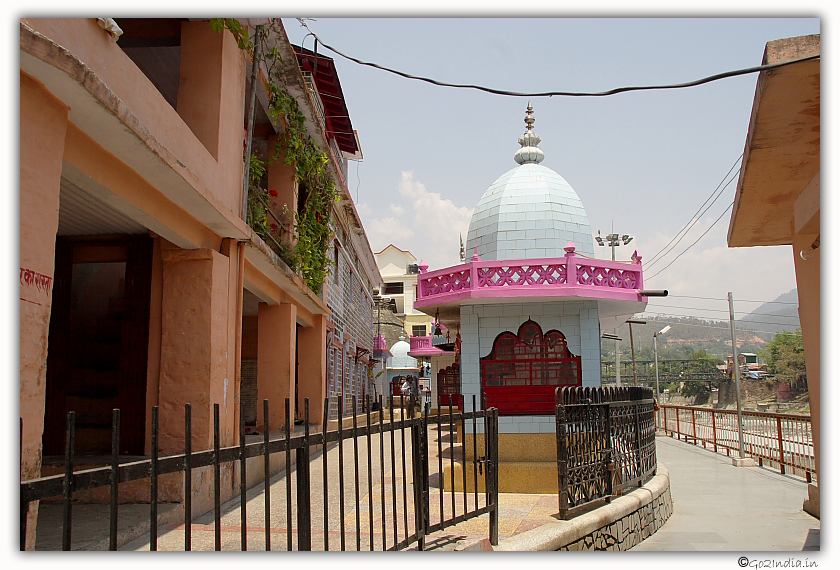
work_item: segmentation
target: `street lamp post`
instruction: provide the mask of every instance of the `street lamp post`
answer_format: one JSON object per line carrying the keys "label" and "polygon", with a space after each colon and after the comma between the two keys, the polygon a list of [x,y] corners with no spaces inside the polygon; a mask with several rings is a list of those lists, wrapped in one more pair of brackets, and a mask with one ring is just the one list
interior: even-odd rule
{"label": "street lamp post", "polygon": [[[633,239],[633,237],[627,234],[621,235],[614,233],[608,234],[605,238],[601,238],[599,230],[599,235],[595,237],[595,239],[599,246],[604,246],[609,245],[612,249],[612,261],[615,261],[615,247],[621,245],[628,245]],[[620,240],[623,243],[619,243]]]}
{"label": "street lamp post", "polygon": [[643,325],[647,323],[647,320],[631,319],[626,321],[627,325],[628,324],[630,336],[631,356],[633,368],[634,382],[634,386],[638,386],[638,379],[635,356],[634,344],[634,340],[632,330],[632,325],[635,324]]}
{"label": "street lamp post", "polygon": [[667,332],[672,328],[668,325],[658,332],[654,334],[654,341],[655,363],[656,387],[656,396],[658,400],[660,392],[659,387],[658,358],[657,337]]}
{"label": "street lamp post", "polygon": [[732,340],[733,360],[733,371],[735,379],[738,429],[739,439],[739,459],[743,462],[745,458],[741,398],[739,359],[734,318],[734,312],[733,297],[730,291],[728,297],[730,316],[730,323]]}

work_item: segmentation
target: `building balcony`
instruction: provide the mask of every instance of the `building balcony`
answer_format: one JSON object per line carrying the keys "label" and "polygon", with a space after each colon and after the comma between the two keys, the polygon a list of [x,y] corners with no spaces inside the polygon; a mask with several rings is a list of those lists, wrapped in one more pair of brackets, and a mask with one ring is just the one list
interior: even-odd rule
{"label": "building balcony", "polygon": [[600,319],[632,314],[644,309],[647,299],[638,293],[643,287],[643,273],[640,256],[635,256],[632,262],[618,262],[586,258],[576,255],[574,245],[570,243],[566,246],[567,255],[559,258],[483,261],[475,255],[469,263],[433,271],[422,271],[418,277],[417,298],[413,307],[431,315],[438,314],[442,320],[452,322],[458,318],[458,309],[461,305],[589,300],[598,300]]}

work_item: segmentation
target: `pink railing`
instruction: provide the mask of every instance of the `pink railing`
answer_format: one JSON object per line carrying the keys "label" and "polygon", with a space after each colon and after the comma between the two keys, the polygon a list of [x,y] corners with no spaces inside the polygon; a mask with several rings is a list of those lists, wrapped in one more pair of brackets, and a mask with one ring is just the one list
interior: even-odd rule
{"label": "pink railing", "polygon": [[374,339],[374,350],[387,350],[387,346],[384,338],[381,334]]}
{"label": "pink railing", "polygon": [[573,247],[567,247],[567,255],[559,258],[489,261],[475,260],[466,264],[429,272],[422,272],[418,277],[418,301],[429,300],[433,297],[471,292],[511,291],[515,290],[527,294],[538,294],[564,287],[591,287],[606,290],[627,292],[643,288],[643,273],[640,259],[632,263],[626,263],[577,257]]}
{"label": "pink railing", "polygon": [[417,337],[419,336],[411,336],[409,339],[410,347],[410,351],[413,351],[421,349],[427,349],[432,348],[432,336]]}
{"label": "pink railing", "polygon": [[[746,411],[742,411],[745,455],[755,458],[761,467],[765,462],[785,474],[788,469],[791,474],[804,476],[809,483],[815,470],[814,448],[812,439],[810,415],[786,414]],[[661,405],[656,416],[657,427],[672,436],[711,447],[714,451],[725,450],[727,455],[739,453],[739,441],[737,411],[685,406]]]}

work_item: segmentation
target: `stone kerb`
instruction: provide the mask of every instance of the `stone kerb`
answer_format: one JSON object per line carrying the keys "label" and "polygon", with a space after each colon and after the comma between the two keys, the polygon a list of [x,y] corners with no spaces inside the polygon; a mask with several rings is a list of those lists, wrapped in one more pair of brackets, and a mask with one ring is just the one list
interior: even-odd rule
{"label": "stone kerb", "polygon": [[667,470],[660,462],[656,476],[643,486],[624,496],[613,498],[612,502],[568,521],[561,521],[547,524],[502,540],[493,550],[499,551],[545,551],[568,550],[628,550],[656,532],[672,514],[673,508],[670,491],[670,478]]}

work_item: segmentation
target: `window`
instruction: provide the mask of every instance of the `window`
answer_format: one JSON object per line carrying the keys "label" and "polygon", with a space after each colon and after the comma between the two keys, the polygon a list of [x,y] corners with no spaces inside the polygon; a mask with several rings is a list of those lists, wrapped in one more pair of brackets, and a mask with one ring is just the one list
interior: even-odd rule
{"label": "window", "polygon": [[393,282],[391,283],[385,283],[385,288],[384,293],[385,295],[394,294],[404,294],[403,282]]}
{"label": "window", "polygon": [[418,337],[425,337],[426,335],[426,325],[415,325],[413,326],[412,327],[412,335]]}

